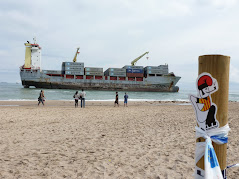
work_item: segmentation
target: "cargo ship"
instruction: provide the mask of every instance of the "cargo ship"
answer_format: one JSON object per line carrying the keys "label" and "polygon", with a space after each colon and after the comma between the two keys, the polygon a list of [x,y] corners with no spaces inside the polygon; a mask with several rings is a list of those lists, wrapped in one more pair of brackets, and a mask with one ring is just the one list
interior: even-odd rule
{"label": "cargo ship", "polygon": [[20,67],[20,75],[23,87],[26,88],[33,87],[37,88],[58,89],[78,89],[92,90],[115,91],[130,91],[165,92],[178,92],[179,88],[176,84],[182,78],[173,74],[175,73],[169,73],[168,64],[156,66],[148,66],[144,67],[135,65],[138,60],[149,52],[143,54],[131,62],[131,65],[127,65],[120,68],[109,68],[104,71],[104,68],[92,67],[85,67],[83,62],[77,62],[77,56],[79,52],[79,48],[78,47],[72,62],[62,62],[61,70],[42,70],[41,65],[41,47],[37,44],[35,38],[33,43],[28,42],[24,43],[25,47],[25,61],[24,65]]}

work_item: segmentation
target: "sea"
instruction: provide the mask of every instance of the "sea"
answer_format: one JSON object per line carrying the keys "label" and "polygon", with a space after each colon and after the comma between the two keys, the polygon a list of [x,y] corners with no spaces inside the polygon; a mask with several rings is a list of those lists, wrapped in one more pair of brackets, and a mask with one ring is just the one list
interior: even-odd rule
{"label": "sea", "polygon": [[[123,97],[125,92],[129,95],[129,101],[189,101],[188,96],[191,94],[196,95],[197,93],[196,89],[186,89],[180,89],[179,92],[174,93],[164,92],[127,92],[127,91],[123,92],[119,91],[119,100],[123,102]],[[2,82],[0,85],[0,101],[35,101],[38,99],[39,95],[41,89],[37,88],[25,88],[19,83],[8,83]],[[68,101],[73,100],[73,96],[76,90],[64,89],[43,89],[45,94],[46,100],[63,100]],[[115,97],[115,91],[86,91],[86,100],[93,101],[114,101]],[[239,90],[229,90],[229,101],[235,101],[239,102]]]}

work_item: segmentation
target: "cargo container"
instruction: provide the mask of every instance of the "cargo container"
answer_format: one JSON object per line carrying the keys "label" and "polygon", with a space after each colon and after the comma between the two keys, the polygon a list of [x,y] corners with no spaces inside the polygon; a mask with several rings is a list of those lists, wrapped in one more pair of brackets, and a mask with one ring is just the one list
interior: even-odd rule
{"label": "cargo container", "polygon": [[64,74],[71,75],[84,75],[84,71],[82,72],[78,71],[80,72],[76,71],[65,71]]}
{"label": "cargo container", "polygon": [[158,74],[165,75],[169,73],[167,71],[159,70],[149,70],[144,72],[147,74]]}
{"label": "cargo container", "polygon": [[108,73],[110,74],[106,76],[113,76],[118,77],[116,76],[121,77],[126,77],[126,73],[120,73],[114,72],[116,73],[110,72],[112,73]]}
{"label": "cargo container", "polygon": [[63,69],[61,70],[70,71],[84,71],[84,68],[82,67],[76,67],[74,66],[72,67],[67,66]]}
{"label": "cargo container", "polygon": [[146,75],[149,74],[156,74],[167,75],[168,73],[168,65],[162,65],[158,66],[148,66],[144,68],[145,73]]}
{"label": "cargo container", "polygon": [[142,69],[126,69],[126,73],[144,73],[144,70]]}
{"label": "cargo container", "polygon": [[126,76],[129,77],[144,77],[144,73],[127,73]]}
{"label": "cargo container", "polygon": [[89,75],[98,76],[104,76],[103,72],[85,72],[85,75]]}
{"label": "cargo container", "polygon": [[111,68],[108,70],[116,72],[125,72],[126,70],[127,69],[119,68]]}
{"label": "cargo container", "polygon": [[118,76],[125,77],[126,75],[126,69],[118,68],[108,68],[104,73],[105,76]]}
{"label": "cargo container", "polygon": [[150,73],[155,72],[166,72],[166,70],[156,69],[151,69],[149,70],[146,71]]}
{"label": "cargo container", "polygon": [[147,66],[143,69],[148,70],[159,70],[160,69],[159,66]]}
{"label": "cargo container", "polygon": [[142,66],[134,66],[126,65],[122,68],[127,69],[144,69],[144,67]]}
{"label": "cargo container", "polygon": [[72,71],[72,74],[79,73],[80,74],[84,74],[84,71],[76,70],[62,70],[63,74],[71,73]]}
{"label": "cargo container", "polygon": [[84,63],[78,62],[62,62],[62,71],[84,71]]}
{"label": "cargo container", "polygon": [[162,69],[168,69],[168,65],[159,65],[158,67]]}
{"label": "cargo container", "polygon": [[80,62],[62,62],[62,66],[75,66],[84,67],[84,63]]}
{"label": "cargo container", "polygon": [[108,68],[105,72],[107,71],[112,72],[126,72],[126,69],[122,68]]}
{"label": "cargo container", "polygon": [[143,69],[150,70],[154,70],[152,69],[159,70],[168,69],[168,65],[160,65],[158,66],[147,66]]}
{"label": "cargo container", "polygon": [[103,68],[87,67],[85,67],[85,72],[102,72],[103,74]]}

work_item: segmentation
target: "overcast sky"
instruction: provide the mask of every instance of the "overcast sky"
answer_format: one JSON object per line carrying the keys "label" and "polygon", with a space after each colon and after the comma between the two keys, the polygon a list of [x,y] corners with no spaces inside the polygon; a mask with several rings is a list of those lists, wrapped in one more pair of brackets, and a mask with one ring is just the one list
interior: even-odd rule
{"label": "overcast sky", "polygon": [[143,58],[136,64],[145,66],[150,65],[158,65],[168,63],[170,72],[182,77],[178,85],[182,86],[187,83],[194,83],[197,77],[198,65],[198,56],[208,54],[219,54],[231,56],[230,77],[230,81],[232,85],[239,84],[239,54],[238,50],[239,46],[239,3],[235,0],[120,0],[116,1],[108,0],[50,0],[52,1],[44,0],[37,1],[27,0],[9,0],[0,2],[0,82],[20,82],[19,67],[24,64],[25,54],[25,50],[24,43],[28,40],[33,42],[32,38],[35,36],[39,45],[42,47],[42,69],[49,69],[60,70],[62,61],[72,61],[77,47],[80,47],[80,54],[77,60],[85,63],[85,66],[100,67],[104,67],[105,71],[108,67],[121,67],[125,65],[129,65],[131,61],[145,52],[149,51],[149,59]]}

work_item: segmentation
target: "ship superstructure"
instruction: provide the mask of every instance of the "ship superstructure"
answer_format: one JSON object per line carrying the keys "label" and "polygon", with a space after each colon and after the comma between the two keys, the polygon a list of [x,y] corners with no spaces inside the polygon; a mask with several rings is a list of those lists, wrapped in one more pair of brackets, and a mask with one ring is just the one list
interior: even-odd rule
{"label": "ship superstructure", "polygon": [[86,90],[91,90],[136,91],[148,91],[171,92],[176,92],[180,89],[176,86],[175,86],[181,77],[176,76],[172,73],[169,74],[168,65],[150,66],[145,67],[141,66],[135,66],[136,62],[145,55],[150,52],[146,52],[131,62],[131,65],[127,65],[121,68],[109,68],[104,71],[103,68],[93,67],[85,67],[83,62],[76,62],[76,59],[79,52],[79,48],[78,47],[74,57],[73,62],[62,62],[61,70],[41,70],[41,48],[34,39],[34,43],[31,44],[29,41],[25,44],[26,49],[25,54],[25,63],[20,69],[20,73],[22,84],[25,88],[29,88],[31,86],[38,88],[72,89],[79,89],[83,88]]}
{"label": "ship superstructure", "polygon": [[41,47],[36,43],[36,39],[34,37],[34,43],[32,44],[28,41],[24,44],[25,46],[25,60],[24,67],[22,68],[29,69],[41,69]]}

